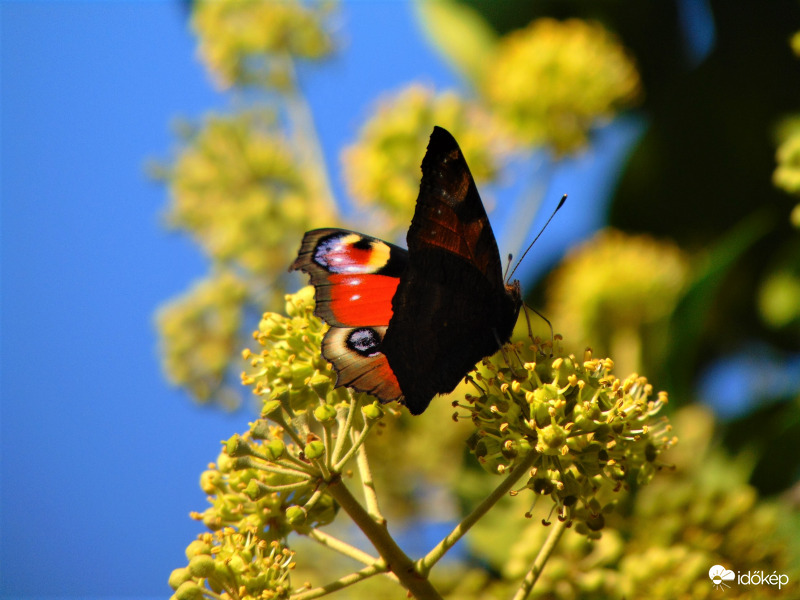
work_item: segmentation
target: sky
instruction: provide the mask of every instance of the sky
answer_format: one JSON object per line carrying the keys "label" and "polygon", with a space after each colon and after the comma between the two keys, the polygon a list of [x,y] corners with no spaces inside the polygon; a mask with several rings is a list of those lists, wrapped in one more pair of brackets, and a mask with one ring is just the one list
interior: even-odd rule
{"label": "sky", "polygon": [[[147,160],[168,158],[176,143],[169,124],[178,116],[196,120],[209,111],[229,109],[229,98],[215,90],[197,56],[184,2],[0,2],[0,238],[2,262],[0,281],[0,597],[164,598],[171,593],[166,583],[170,570],[185,565],[184,548],[202,529],[187,513],[206,508],[205,496],[198,486],[199,474],[220,450],[219,441],[245,430],[252,414],[198,409],[182,392],[167,385],[159,365],[153,311],[207,273],[207,261],[188,238],[165,231],[162,220],[168,196],[163,186],[146,177]],[[456,75],[429,45],[415,24],[411,3],[344,3],[339,18],[341,51],[329,63],[300,70],[338,196],[344,197],[338,151],[354,139],[378,97],[418,80],[442,90],[460,85]],[[600,133],[599,148],[559,167],[545,196],[555,204],[564,191],[571,199],[523,267],[522,278],[547,268],[570,244],[596,229],[603,216],[603,198],[615,184],[610,166],[623,157],[641,129],[634,119]],[[492,216],[503,254],[503,233],[519,214],[508,208]]]}

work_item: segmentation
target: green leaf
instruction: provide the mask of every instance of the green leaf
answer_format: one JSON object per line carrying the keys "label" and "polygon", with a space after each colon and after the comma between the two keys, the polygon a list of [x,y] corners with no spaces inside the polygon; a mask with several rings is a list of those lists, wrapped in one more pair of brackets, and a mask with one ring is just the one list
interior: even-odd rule
{"label": "green leaf", "polygon": [[710,251],[705,264],[696,274],[693,281],[680,301],[671,319],[669,337],[671,345],[667,362],[666,376],[668,380],[663,387],[670,390],[670,396],[685,404],[688,400],[691,391],[687,387],[692,380],[692,372],[697,362],[697,354],[700,350],[697,340],[705,328],[715,301],[725,280],[742,256],[759,240],[771,231],[774,225],[774,219],[769,213],[762,211],[749,215],[723,236]]}

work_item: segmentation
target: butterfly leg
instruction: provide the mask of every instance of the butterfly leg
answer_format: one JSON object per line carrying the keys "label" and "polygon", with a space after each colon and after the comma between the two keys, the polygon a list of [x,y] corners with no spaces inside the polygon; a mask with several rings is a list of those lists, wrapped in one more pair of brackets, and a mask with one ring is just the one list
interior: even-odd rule
{"label": "butterfly leg", "polygon": [[546,322],[550,330],[550,334],[551,348],[550,356],[552,357],[554,346],[554,331],[550,320],[546,318],[543,314],[534,308],[529,306],[525,303],[523,303],[523,312],[524,310],[528,327],[529,337],[533,343],[534,340],[530,322],[526,309],[530,309],[532,311],[544,321]]}

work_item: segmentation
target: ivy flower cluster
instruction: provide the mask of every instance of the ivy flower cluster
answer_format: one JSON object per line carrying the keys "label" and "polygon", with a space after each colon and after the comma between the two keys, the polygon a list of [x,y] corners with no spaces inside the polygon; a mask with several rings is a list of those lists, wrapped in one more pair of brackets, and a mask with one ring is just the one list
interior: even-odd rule
{"label": "ivy flower cluster", "polygon": [[184,387],[203,404],[214,399],[227,407],[235,407],[239,402],[238,390],[234,390],[226,384],[226,375],[231,355],[236,353],[243,316],[242,305],[247,293],[246,285],[230,271],[220,271],[196,284],[190,291],[161,308],[157,316],[157,325],[159,330],[164,369],[171,382]]}
{"label": "ivy flower cluster", "polygon": [[559,155],[580,149],[587,143],[589,130],[598,120],[609,119],[619,110],[634,104],[641,92],[641,84],[635,64],[615,37],[599,24],[573,19],[562,22],[545,17],[532,22],[528,27],[507,35],[499,42],[492,68],[487,73],[484,88],[488,101],[516,137],[528,144],[549,144]]}
{"label": "ivy flower cluster", "polygon": [[313,178],[305,172],[292,144],[281,132],[270,111],[252,111],[232,116],[209,115],[200,128],[189,136],[169,172],[171,202],[167,216],[171,226],[189,231],[213,259],[223,264],[233,263],[269,281],[275,280],[277,273],[284,272],[299,239],[306,230],[333,218],[332,212],[310,190],[309,183]]}
{"label": "ivy flower cluster", "polygon": [[265,2],[258,0],[199,0],[193,8],[192,25],[200,41],[199,52],[222,88],[234,85],[258,85],[282,91],[293,86],[293,78],[288,58],[321,59],[332,51],[333,44],[325,25],[332,3],[311,3],[307,5],[295,1]]}
{"label": "ivy flower cluster", "polygon": [[420,163],[434,125],[444,126],[457,138],[465,156],[469,157],[470,170],[478,183],[494,180],[499,170],[497,153],[490,149],[497,149],[498,129],[476,105],[451,92],[437,94],[422,85],[412,85],[382,102],[373,115],[362,128],[357,142],[343,151],[342,164],[350,195],[364,206],[377,206],[405,228],[409,212],[413,207],[419,191]]}
{"label": "ivy flower cluster", "polygon": [[223,600],[276,600],[288,598],[290,593],[289,576],[295,566],[294,553],[276,541],[268,543],[254,534],[237,532],[234,528],[226,527],[215,532],[202,534],[187,547],[188,566],[173,570],[169,578],[169,585],[174,589],[173,600],[197,600],[211,596]]}
{"label": "ivy flower cluster", "polygon": [[590,345],[614,356],[619,367],[626,371],[639,371],[642,367],[641,356],[629,356],[643,352],[641,339],[649,332],[647,347],[652,361],[660,346],[659,341],[666,334],[663,328],[682,295],[690,273],[688,256],[675,244],[646,235],[632,235],[612,229],[606,229],[570,252],[549,278],[546,313],[559,325],[559,330],[569,342],[572,350]]}
{"label": "ivy flower cluster", "polygon": [[318,353],[325,327],[313,314],[313,287],[308,287],[286,298],[286,315],[266,312],[254,337],[263,349],[258,353],[247,350],[243,353],[250,366],[241,378],[262,400],[261,417],[251,424],[250,430],[227,440],[217,460],[201,475],[200,484],[211,505],[204,511],[191,514],[213,532],[192,543],[187,551],[190,566],[175,571],[170,581],[179,599],[194,598],[193,591],[219,593],[229,584],[240,592],[221,597],[270,599],[287,597],[289,591],[288,572],[292,567],[291,553],[283,547],[290,532],[311,536],[317,528],[334,520],[339,507],[326,487],[340,478],[345,466],[362,447],[368,433],[384,414],[378,403],[342,388],[336,389],[330,366]]}
{"label": "ivy flower cluster", "polygon": [[646,484],[661,465],[659,455],[675,443],[668,420],[656,417],[668,400],[665,391],[655,395],[646,378],[635,375],[620,379],[613,375],[613,360],[592,358],[590,351],[581,361],[573,355],[551,357],[547,345],[534,346],[534,359],[520,365],[502,364],[496,358],[483,360],[484,369],[476,373],[474,384],[481,393],[466,396],[465,402],[456,402],[455,418],[470,418],[477,428],[468,441],[469,448],[488,471],[503,474],[525,461],[530,463],[530,476],[522,490],[529,489],[537,498],[549,495],[560,520],[579,522],[575,530],[595,537],[605,524],[604,514],[610,512],[616,504],[613,494],[605,494],[609,490],[617,491],[632,482]]}

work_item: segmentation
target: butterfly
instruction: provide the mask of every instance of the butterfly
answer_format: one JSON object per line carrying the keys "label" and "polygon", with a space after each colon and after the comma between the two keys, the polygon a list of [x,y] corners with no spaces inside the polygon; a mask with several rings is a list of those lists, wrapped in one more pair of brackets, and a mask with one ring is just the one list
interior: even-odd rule
{"label": "butterfly", "polygon": [[384,402],[399,401],[414,415],[422,414],[434,396],[451,392],[481,359],[496,352],[510,338],[522,304],[520,282],[505,283],[497,244],[470,170],[454,137],[438,125],[433,131],[421,166],[422,176],[415,211],[407,236],[408,250],[370,236],[342,229],[318,229],[305,233],[297,258],[289,269],[306,272],[315,288],[316,302],[315,314],[331,326],[322,343],[322,355],[337,371],[337,384],[371,394]]}

